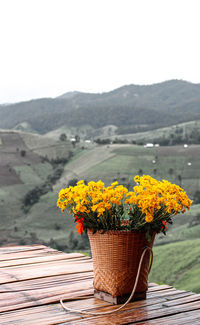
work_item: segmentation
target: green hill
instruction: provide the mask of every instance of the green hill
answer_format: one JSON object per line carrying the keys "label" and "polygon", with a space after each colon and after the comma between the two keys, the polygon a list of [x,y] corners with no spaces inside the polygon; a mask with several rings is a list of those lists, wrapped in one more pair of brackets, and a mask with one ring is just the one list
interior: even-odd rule
{"label": "green hill", "polygon": [[[73,222],[72,217],[60,212],[56,206],[59,189],[66,187],[70,181],[84,179],[87,181],[100,179],[108,184],[117,179],[120,184],[124,184],[130,188],[134,185],[133,178],[136,174],[149,174],[158,179],[167,179],[181,185],[187,192],[189,196],[199,202],[200,199],[199,194],[200,189],[199,176],[199,160],[200,146],[190,146],[186,148],[179,146],[152,148],[144,148],[143,146],[129,145],[120,145],[98,146],[92,145],[83,150],[81,143],[79,148],[77,147],[73,157],[64,167],[63,173],[53,186],[53,191],[49,191],[40,197],[39,201],[32,205],[27,213],[25,218],[15,220],[19,232],[15,232],[14,225],[9,224],[13,236],[18,236],[18,238],[28,238],[28,234],[35,233],[39,239],[48,242],[52,239],[67,246],[68,237],[73,229]],[[175,227],[171,228],[166,238],[158,238],[157,244],[162,244],[172,241],[183,240],[193,238],[198,238],[199,226],[195,223],[195,219],[200,213],[199,205],[195,205],[195,210],[192,206],[191,212],[184,215],[176,216]],[[188,160],[192,165],[188,166]],[[194,218],[194,224],[191,223]],[[26,174],[24,173],[24,179]]]}
{"label": "green hill", "polygon": [[65,166],[64,172],[56,187],[57,191],[72,178],[85,179],[88,181],[101,179],[107,184],[116,179],[121,183],[131,186],[134,174],[148,174],[159,179],[167,179],[182,186],[187,190],[188,194],[194,197],[195,193],[199,191],[199,165],[200,145],[191,145],[186,148],[182,145],[178,146],[170,146],[146,148],[142,146],[132,145],[128,144],[124,145],[116,144],[111,145],[97,146],[86,150],[82,150],[81,155]]}
{"label": "green hill", "polygon": [[119,133],[130,133],[162,127],[178,123],[200,119],[199,102],[200,104],[200,85],[180,80],[172,80],[161,83],[147,86],[130,85],[119,88],[110,92],[99,94],[90,94],[77,92],[68,94],[55,98],[46,98],[28,101],[10,105],[0,105],[0,128],[23,128],[41,133],[45,133],[59,128],[64,125],[68,127],[78,127],[88,126],[95,129],[99,129],[108,125],[113,125],[119,128]]}
{"label": "green hill", "polygon": [[197,292],[195,293],[200,293],[200,284],[199,280],[200,276],[200,252],[199,247],[200,243],[200,239],[194,239],[181,242],[168,244],[167,245],[159,246],[154,247],[153,251],[154,253],[154,259],[152,269],[150,275],[149,280],[153,282],[169,284],[177,288]]}
{"label": "green hill", "polygon": [[[27,212],[32,204],[37,202],[42,194],[52,191],[52,187],[55,182],[61,175],[63,168],[63,163],[69,159],[72,148],[71,143],[52,140],[43,136],[28,134],[20,132],[2,130],[0,133],[0,216],[0,233],[1,235],[0,244],[15,240],[15,234],[18,230],[18,221],[26,219]],[[11,235],[12,231],[14,236]]]}
{"label": "green hill", "polygon": [[[4,144],[3,136],[7,137],[7,141],[12,144],[18,140],[20,145],[18,152],[5,144],[0,146],[1,156],[1,171],[7,168],[7,176],[3,178],[3,172],[0,190],[0,224],[1,230],[10,230],[14,237],[23,238],[24,232],[37,234],[37,238],[48,242],[52,238],[62,241],[71,231],[73,222],[68,220],[68,216],[60,213],[56,206],[57,195],[61,188],[66,187],[70,181],[83,179],[87,181],[100,179],[108,184],[115,180],[131,189],[133,185],[133,177],[137,174],[148,174],[158,179],[167,179],[182,186],[196,203],[200,203],[199,161],[200,151],[200,145],[191,145],[186,148],[182,146],[171,146],[146,148],[143,146],[118,144],[99,146],[92,144],[84,146],[81,142],[74,150],[74,155],[66,164],[64,158],[68,159],[70,150],[70,144],[59,141],[57,143],[49,138],[17,132],[8,133],[3,132],[0,137]],[[187,219],[184,215],[178,225],[181,229],[177,234],[184,233],[184,239],[190,238],[189,231],[193,231],[190,224],[188,230],[186,229]],[[172,231],[167,241],[175,241],[181,239]],[[198,211],[187,216],[189,220],[198,215]],[[21,156],[22,147],[26,153],[24,157]],[[23,211],[23,202],[27,205]],[[38,196],[35,202],[34,195]],[[9,203],[12,196],[12,204]],[[63,226],[66,220],[66,228]],[[10,158],[12,152],[12,161]]]}
{"label": "green hill", "polygon": [[[98,134],[93,132],[95,139],[101,139],[99,140],[107,139],[111,142],[120,142],[139,143],[137,144],[146,143],[150,143],[148,142],[157,143],[163,145],[189,144],[200,144],[200,120],[193,121],[182,123],[152,130],[141,132],[131,133],[127,133],[128,129],[119,128],[114,130],[115,132],[105,134],[102,132]],[[124,131],[125,133],[120,134],[120,130]]]}

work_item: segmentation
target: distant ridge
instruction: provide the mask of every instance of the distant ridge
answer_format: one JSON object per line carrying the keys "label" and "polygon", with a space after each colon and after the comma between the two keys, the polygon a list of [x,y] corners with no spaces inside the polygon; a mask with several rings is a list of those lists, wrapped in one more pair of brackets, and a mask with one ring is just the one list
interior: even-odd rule
{"label": "distant ridge", "polygon": [[167,126],[178,123],[200,119],[200,84],[195,84],[181,80],[171,80],[151,85],[126,85],[108,92],[96,94],[84,93],[76,91],[67,93],[55,98],[47,98],[37,99],[19,103],[7,105],[0,105],[0,128],[9,129],[13,128],[22,123],[27,123],[31,129],[41,134],[55,130],[62,126],[79,128],[86,125],[94,129],[101,128],[110,125],[115,125],[118,129],[123,128],[123,133],[128,129],[127,133],[131,133],[131,127],[133,129],[140,127],[141,130],[150,129]]}
{"label": "distant ridge", "polygon": [[72,98],[78,94],[81,94],[81,92],[77,91],[70,91],[72,92],[68,92],[61,95],[56,98],[60,98],[67,99]]}

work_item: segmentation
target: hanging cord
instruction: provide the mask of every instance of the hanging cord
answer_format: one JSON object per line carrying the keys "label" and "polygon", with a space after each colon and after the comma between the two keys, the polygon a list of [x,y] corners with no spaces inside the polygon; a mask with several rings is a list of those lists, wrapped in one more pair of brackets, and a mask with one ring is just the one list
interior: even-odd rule
{"label": "hanging cord", "polygon": [[86,315],[92,315],[94,316],[111,314],[119,311],[127,305],[131,300],[135,292],[138,282],[140,274],[142,263],[145,255],[148,250],[149,250],[151,258],[148,274],[150,272],[153,260],[153,252],[151,248],[146,246],[141,256],[140,260],[136,277],[135,283],[130,296],[126,302],[118,308],[111,311],[103,312],[90,312],[82,310],[73,309],[65,306],[62,300],[63,299],[60,299],[60,303],[64,310],[69,312],[85,314]]}

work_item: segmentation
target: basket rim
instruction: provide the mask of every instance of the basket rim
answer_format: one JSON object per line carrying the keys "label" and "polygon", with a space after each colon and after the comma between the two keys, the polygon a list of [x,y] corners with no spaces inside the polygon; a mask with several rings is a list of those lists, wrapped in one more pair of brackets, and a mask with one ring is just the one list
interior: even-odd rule
{"label": "basket rim", "polygon": [[124,234],[122,235],[131,234],[138,234],[145,235],[146,233],[145,231],[129,230],[107,230],[103,233],[104,230],[102,229],[103,230],[98,230],[94,232],[95,231],[91,228],[88,228],[87,231],[88,232],[93,235],[98,234],[104,235],[109,234]]}

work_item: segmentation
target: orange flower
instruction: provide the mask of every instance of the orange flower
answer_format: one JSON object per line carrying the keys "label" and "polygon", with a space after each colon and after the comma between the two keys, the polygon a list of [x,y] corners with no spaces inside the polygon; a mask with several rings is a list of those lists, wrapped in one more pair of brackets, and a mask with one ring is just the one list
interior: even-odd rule
{"label": "orange flower", "polygon": [[162,221],[162,222],[164,226],[164,230],[167,230],[167,222],[166,221]]}
{"label": "orange flower", "polygon": [[81,217],[79,220],[77,216],[75,216],[75,222],[77,222],[77,224],[75,228],[76,231],[80,234],[82,234],[84,232],[83,225],[84,218]]}

